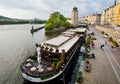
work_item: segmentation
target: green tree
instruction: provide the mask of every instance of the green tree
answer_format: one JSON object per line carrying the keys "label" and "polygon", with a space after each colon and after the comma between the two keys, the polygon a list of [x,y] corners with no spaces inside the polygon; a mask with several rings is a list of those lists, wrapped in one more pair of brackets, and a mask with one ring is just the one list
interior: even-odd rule
{"label": "green tree", "polygon": [[45,25],[45,29],[48,30],[53,30],[54,29],[54,25],[53,27],[52,23],[47,23],[49,24]]}
{"label": "green tree", "polygon": [[70,23],[68,23],[65,17],[58,12],[52,12],[54,13],[50,14],[50,17],[46,23],[45,28],[47,30],[53,30],[55,28],[66,27],[70,27]]}

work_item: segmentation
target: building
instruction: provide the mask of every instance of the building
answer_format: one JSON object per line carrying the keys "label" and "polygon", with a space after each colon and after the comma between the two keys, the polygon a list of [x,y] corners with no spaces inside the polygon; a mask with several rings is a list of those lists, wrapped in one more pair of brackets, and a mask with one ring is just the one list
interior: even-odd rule
{"label": "building", "polygon": [[101,14],[96,14],[98,13],[94,14],[93,14],[89,16],[83,17],[83,20],[89,24],[94,24],[99,25],[101,21]]}
{"label": "building", "polygon": [[108,8],[104,10],[103,11],[101,17],[101,25],[108,25],[112,26],[113,16],[114,5],[112,6],[111,6]]}
{"label": "building", "polygon": [[74,7],[72,11],[72,24],[74,27],[78,26],[78,12],[77,7]]}
{"label": "building", "polygon": [[101,25],[108,25],[112,27],[116,25],[120,25],[120,0],[116,5],[116,0],[115,3],[113,6],[111,6],[108,8],[104,10],[103,11],[101,17]]}
{"label": "building", "polygon": [[112,24],[113,26],[118,25],[120,25],[120,2],[118,3],[114,6],[113,13],[113,17]]}

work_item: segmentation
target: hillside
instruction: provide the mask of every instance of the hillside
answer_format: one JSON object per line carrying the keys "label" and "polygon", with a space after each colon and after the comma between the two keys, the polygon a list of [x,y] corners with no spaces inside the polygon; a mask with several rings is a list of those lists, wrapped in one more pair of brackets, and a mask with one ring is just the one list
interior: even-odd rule
{"label": "hillside", "polygon": [[46,22],[46,20],[36,19],[37,18],[33,19],[16,19],[3,16],[0,15],[0,25],[9,24],[30,24],[28,23],[33,24],[42,24]]}
{"label": "hillside", "polygon": [[5,17],[0,15],[0,20],[3,19],[10,19],[12,18]]}

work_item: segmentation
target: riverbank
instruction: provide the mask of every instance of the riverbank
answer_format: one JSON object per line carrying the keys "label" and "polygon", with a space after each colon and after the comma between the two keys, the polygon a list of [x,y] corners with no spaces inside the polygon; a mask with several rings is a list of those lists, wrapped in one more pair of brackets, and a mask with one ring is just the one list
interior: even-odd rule
{"label": "riverbank", "polygon": [[91,64],[92,68],[91,66],[91,71],[89,72],[85,72],[87,71],[83,70],[83,78],[81,83],[79,84],[119,84],[118,80],[109,61],[106,55],[105,50],[102,50],[100,47],[101,44],[105,44],[103,43],[103,39],[101,33],[97,30],[93,28],[89,29],[93,31],[94,31],[95,35],[95,37],[98,39],[94,41],[95,46],[94,47],[90,52],[90,53],[94,53],[96,57],[95,59],[87,59],[85,60],[89,60]]}
{"label": "riverbank", "polygon": [[57,33],[61,34],[59,33],[63,32],[69,28],[61,27],[63,28],[56,28],[53,30],[45,30],[45,35],[49,35]]}
{"label": "riverbank", "polygon": [[102,32],[102,31],[106,34],[107,34],[111,37],[116,40],[119,45],[120,45],[119,41],[120,39],[120,30],[117,30],[113,28],[109,28],[100,26],[96,26],[96,30],[97,29]]}

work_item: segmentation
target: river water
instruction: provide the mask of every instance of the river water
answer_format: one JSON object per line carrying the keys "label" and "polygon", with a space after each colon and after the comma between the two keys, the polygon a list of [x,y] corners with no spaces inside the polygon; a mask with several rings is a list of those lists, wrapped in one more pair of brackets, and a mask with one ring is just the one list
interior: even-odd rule
{"label": "river water", "polygon": [[46,36],[44,32],[44,29],[42,29],[36,32],[32,35],[30,32],[30,28],[31,29],[33,25],[35,29],[36,28],[37,28],[43,25],[42,23],[42,25],[34,24],[35,25],[27,24],[24,24],[20,25],[0,25],[0,84],[21,84],[23,83],[23,79],[20,73],[20,69],[19,68],[20,64],[24,61],[25,57],[29,55],[34,53],[35,47],[35,43],[40,43],[46,40],[54,37],[58,35],[55,34],[55,35]]}
{"label": "river water", "polygon": [[[58,32],[51,35],[50,33],[48,37],[47,35],[46,37],[44,29],[42,29],[38,31],[33,34],[29,33],[33,25],[35,29],[36,28],[43,26],[44,24],[39,25],[37,24],[32,25],[30,24],[23,24],[21,25],[0,25],[0,84],[23,84],[23,78],[20,73],[20,66],[22,62],[23,64],[24,59],[28,56],[32,54],[34,54],[35,50],[35,43],[40,43],[44,41],[55,37],[59,35],[61,33],[58,33]],[[68,84],[74,84],[75,80],[75,77],[77,72],[73,72],[73,74],[71,69],[68,75],[68,78],[66,78],[70,83]],[[79,68],[73,67],[74,69],[73,71]],[[52,81],[54,82],[49,84],[56,84],[56,82]],[[75,64],[76,62],[73,62],[73,66]],[[64,83],[59,83],[62,84]],[[57,83],[58,84],[58,80]]]}

